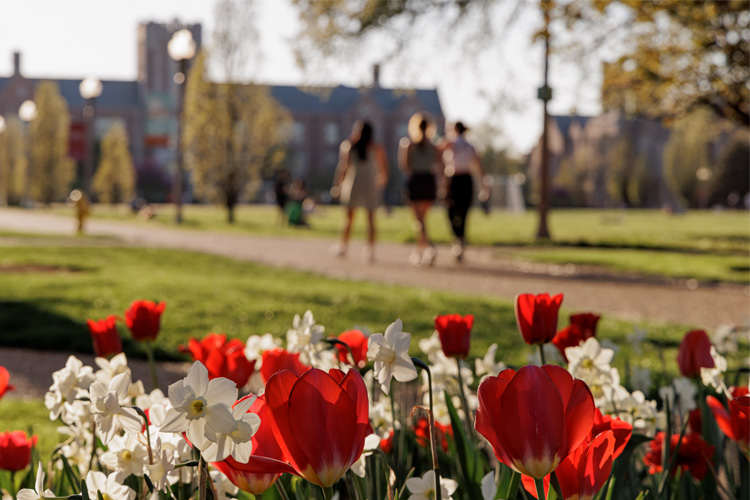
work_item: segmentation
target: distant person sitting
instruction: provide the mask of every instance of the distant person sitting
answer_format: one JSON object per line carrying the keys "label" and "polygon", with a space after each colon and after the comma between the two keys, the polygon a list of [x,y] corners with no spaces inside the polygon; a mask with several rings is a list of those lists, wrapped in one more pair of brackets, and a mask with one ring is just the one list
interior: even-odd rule
{"label": "distant person sitting", "polygon": [[292,183],[289,189],[289,199],[285,206],[289,225],[294,226],[308,226],[305,216],[304,208],[303,204],[307,196],[308,192],[305,183],[303,179],[295,179]]}
{"label": "distant person sitting", "polygon": [[275,181],[274,188],[275,200],[279,210],[279,217],[280,225],[283,225],[286,218],[286,205],[289,199],[289,190],[290,176],[287,170],[281,170],[278,174]]}

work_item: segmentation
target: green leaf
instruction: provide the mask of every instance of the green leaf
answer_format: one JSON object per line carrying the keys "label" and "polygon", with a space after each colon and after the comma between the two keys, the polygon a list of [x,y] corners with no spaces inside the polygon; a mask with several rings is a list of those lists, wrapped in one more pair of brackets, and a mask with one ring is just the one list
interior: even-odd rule
{"label": "green leaf", "polygon": [[84,480],[81,480],[80,483],[81,496],[82,500],[90,500],[87,486]]}
{"label": "green leaf", "polygon": [[487,468],[482,461],[482,453],[477,449],[472,440],[465,435],[463,424],[459,417],[456,409],[451,400],[449,395],[445,392],[445,399],[451,420],[451,424],[454,436],[460,469],[464,482],[458,481],[467,492],[469,497],[478,499],[482,498],[481,489],[481,479],[487,473]]}
{"label": "green leaf", "polygon": [[149,493],[153,493],[154,489],[155,489],[153,484],[148,474],[144,474],[144,479],[146,483]]}

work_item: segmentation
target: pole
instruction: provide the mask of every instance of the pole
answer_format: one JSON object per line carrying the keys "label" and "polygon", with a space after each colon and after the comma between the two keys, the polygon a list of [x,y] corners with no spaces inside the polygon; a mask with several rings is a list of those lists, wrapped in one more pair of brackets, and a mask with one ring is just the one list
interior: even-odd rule
{"label": "pole", "polygon": [[187,75],[187,59],[181,59],[179,62],[180,71],[182,78],[178,80],[177,117],[176,159],[177,164],[173,194],[175,201],[176,214],[175,215],[175,222],[180,225],[183,221],[182,212],[182,204],[184,170],[182,150],[182,118],[183,110],[184,92]]}
{"label": "pole", "polygon": [[544,56],[544,83],[542,89],[540,89],[539,96],[543,101],[543,128],[541,150],[541,179],[539,209],[539,222],[536,240],[549,240],[550,238],[547,221],[547,217],[549,208],[549,164],[548,141],[548,122],[549,118],[548,113],[547,104],[551,97],[551,89],[548,85],[549,41],[549,31],[550,17],[549,12],[550,6],[548,1],[543,1],[542,4],[545,26],[544,35],[545,51]]}
{"label": "pole", "polygon": [[25,208],[31,208],[32,206],[30,195],[30,189],[32,178],[33,152],[32,144],[31,125],[30,121],[25,123],[26,135],[27,139],[26,144],[26,156],[27,162],[24,183],[24,188],[22,200],[22,206]]}
{"label": "pole", "polygon": [[85,126],[85,145],[86,149],[84,167],[83,191],[87,200],[91,200],[91,184],[94,167],[94,146],[93,136],[94,116],[95,110],[94,106],[95,98],[86,98],[83,111]]}

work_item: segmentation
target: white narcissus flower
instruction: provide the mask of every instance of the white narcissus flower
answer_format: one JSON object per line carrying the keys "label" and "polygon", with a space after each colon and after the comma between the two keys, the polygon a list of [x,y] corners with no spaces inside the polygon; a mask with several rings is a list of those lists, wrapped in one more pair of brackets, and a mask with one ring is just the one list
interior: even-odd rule
{"label": "white narcissus flower", "polygon": [[134,500],[136,495],[135,491],[129,487],[121,484],[116,478],[116,474],[113,473],[108,476],[101,472],[97,471],[89,471],[85,480],[88,493],[90,499],[98,498],[97,492],[101,492],[103,498],[107,500]]}
{"label": "white narcissus flower", "polygon": [[495,362],[498,345],[494,342],[489,348],[485,356],[481,359],[477,358],[475,361],[476,375],[479,376],[486,374],[490,376],[496,376],[508,367],[502,362]]}
{"label": "white narcissus flower", "polygon": [[206,437],[210,440],[210,444],[201,453],[208,462],[219,462],[231,455],[236,460],[241,463],[247,463],[252,452],[252,445],[251,438],[258,431],[260,424],[260,417],[256,414],[247,412],[257,398],[253,396],[244,398],[238,402],[232,410],[233,421],[229,425],[229,422],[221,422],[222,427],[207,426],[204,431]]}
{"label": "white narcissus flower", "polygon": [[316,325],[313,316],[312,312],[307,310],[301,319],[299,315],[295,315],[293,321],[293,328],[288,330],[287,335],[287,349],[291,352],[299,352],[307,346],[316,344],[322,340],[325,328],[320,325]]}
{"label": "white narcissus flower", "polygon": [[50,412],[50,419],[53,420],[57,419],[63,411],[65,403],[74,401],[79,397],[87,396],[88,391],[91,384],[95,378],[91,367],[85,366],[77,357],[70,355],[64,368],[58,371],[53,373],[53,384],[49,389],[45,396],[45,405]]}
{"label": "white narcissus flower", "polygon": [[206,430],[220,433],[236,424],[230,408],[236,401],[238,391],[234,382],[225,378],[216,378],[209,381],[207,368],[197,360],[191,367],[185,378],[169,386],[169,400],[172,407],[168,411],[162,423],[161,432],[179,433],[186,432],[190,442],[200,450],[206,449],[211,443],[210,439],[206,437]]}
{"label": "white narcissus flower", "polygon": [[366,473],[366,457],[372,454],[380,445],[380,437],[376,434],[370,434],[365,439],[365,445],[362,454],[358,460],[351,465],[350,469],[352,472],[360,477],[364,478]]}
{"label": "white narcissus flower", "polygon": [[[429,470],[420,478],[411,478],[406,480],[406,486],[412,494],[408,500],[432,500],[436,497],[435,484],[435,474],[433,470]],[[451,500],[451,495],[456,491],[458,484],[455,480],[441,477],[440,482],[441,492],[443,500]]]}
{"label": "white narcissus flower", "polygon": [[251,361],[256,360],[255,370],[257,371],[262,365],[262,353],[268,350],[274,349],[281,346],[281,339],[275,337],[269,333],[262,335],[253,335],[248,338],[246,343],[245,354],[246,358]]}
{"label": "white narcissus flower", "polygon": [[442,353],[442,345],[439,336],[438,332],[434,330],[430,337],[418,340],[418,345],[420,349],[427,357],[431,364],[433,364],[433,356],[437,353]]}
{"label": "white narcissus flower", "polygon": [[487,474],[481,479],[481,488],[482,496],[483,500],[493,500],[497,492],[498,487],[495,482],[495,474],[493,470]]}
{"label": "white narcissus flower", "polygon": [[601,348],[600,344],[595,337],[591,337],[584,342],[581,346],[565,348],[565,353],[569,363],[568,370],[573,376],[586,382],[600,379],[611,373],[610,363],[614,354],[614,350]]}
{"label": "white narcissus flower", "polygon": [[659,394],[662,401],[667,402],[672,410],[678,412],[681,416],[685,416],[689,412],[697,408],[695,397],[697,393],[697,389],[690,379],[683,377],[673,380],[672,385],[659,388]]}
{"label": "white narcissus flower", "polygon": [[240,489],[232,483],[227,476],[226,476],[221,472],[217,470],[211,470],[209,473],[214,486],[216,488],[217,498],[224,499],[228,496],[235,498]]}
{"label": "white narcissus flower", "polygon": [[368,340],[368,360],[374,362],[374,373],[384,393],[389,394],[391,380],[395,377],[397,381],[402,382],[410,381],[416,378],[418,374],[413,362],[408,353],[411,335],[402,331],[402,321],[398,319],[388,326],[384,334],[374,334]]}
{"label": "white narcissus flower", "polygon": [[137,433],[141,431],[143,422],[137,412],[133,408],[122,407],[130,404],[128,397],[128,391],[130,384],[130,372],[125,372],[114,377],[110,382],[108,387],[98,381],[91,384],[90,390],[91,412],[93,416],[103,443],[107,445],[120,430]]}
{"label": "white narcissus flower", "polygon": [[157,438],[153,449],[154,463],[150,465],[145,465],[148,475],[154,486],[155,490],[160,491],[168,487],[170,483],[169,478],[170,473],[175,470],[174,463],[175,456],[174,452],[170,449],[163,448],[161,439]]}
{"label": "white narcissus flower", "polygon": [[116,376],[122,373],[129,372],[129,368],[127,364],[127,359],[125,353],[120,353],[109,359],[98,357],[94,361],[100,369],[95,374],[96,379],[106,385]]}
{"label": "white narcissus flower", "polygon": [[701,378],[703,385],[714,387],[717,391],[726,393],[729,398],[728,391],[725,386],[723,374],[727,369],[727,362],[725,358],[719,354],[715,347],[712,345],[710,349],[710,353],[713,359],[715,367],[711,368],[701,368]]}
{"label": "white narcissus flower", "polygon": [[143,476],[145,467],[148,462],[148,452],[145,446],[139,442],[137,434],[129,433],[125,437],[115,436],[110,442],[108,446],[108,451],[101,456],[100,461],[109,468],[114,470],[119,481],[122,481],[131,474],[137,476]]}
{"label": "white narcissus flower", "polygon": [[45,475],[43,467],[41,462],[39,462],[34,491],[28,488],[22,489],[17,493],[17,500],[39,500],[47,497],[51,498],[55,497],[55,493],[48,489],[43,491]]}

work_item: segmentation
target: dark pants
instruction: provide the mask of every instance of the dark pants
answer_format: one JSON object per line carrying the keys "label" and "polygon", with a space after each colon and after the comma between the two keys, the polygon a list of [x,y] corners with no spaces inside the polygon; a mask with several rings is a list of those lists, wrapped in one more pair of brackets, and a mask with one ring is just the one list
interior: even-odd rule
{"label": "dark pants", "polygon": [[473,183],[471,174],[457,174],[448,179],[448,188],[447,197],[448,215],[452,230],[455,236],[463,241],[464,238],[467,214],[473,198]]}

